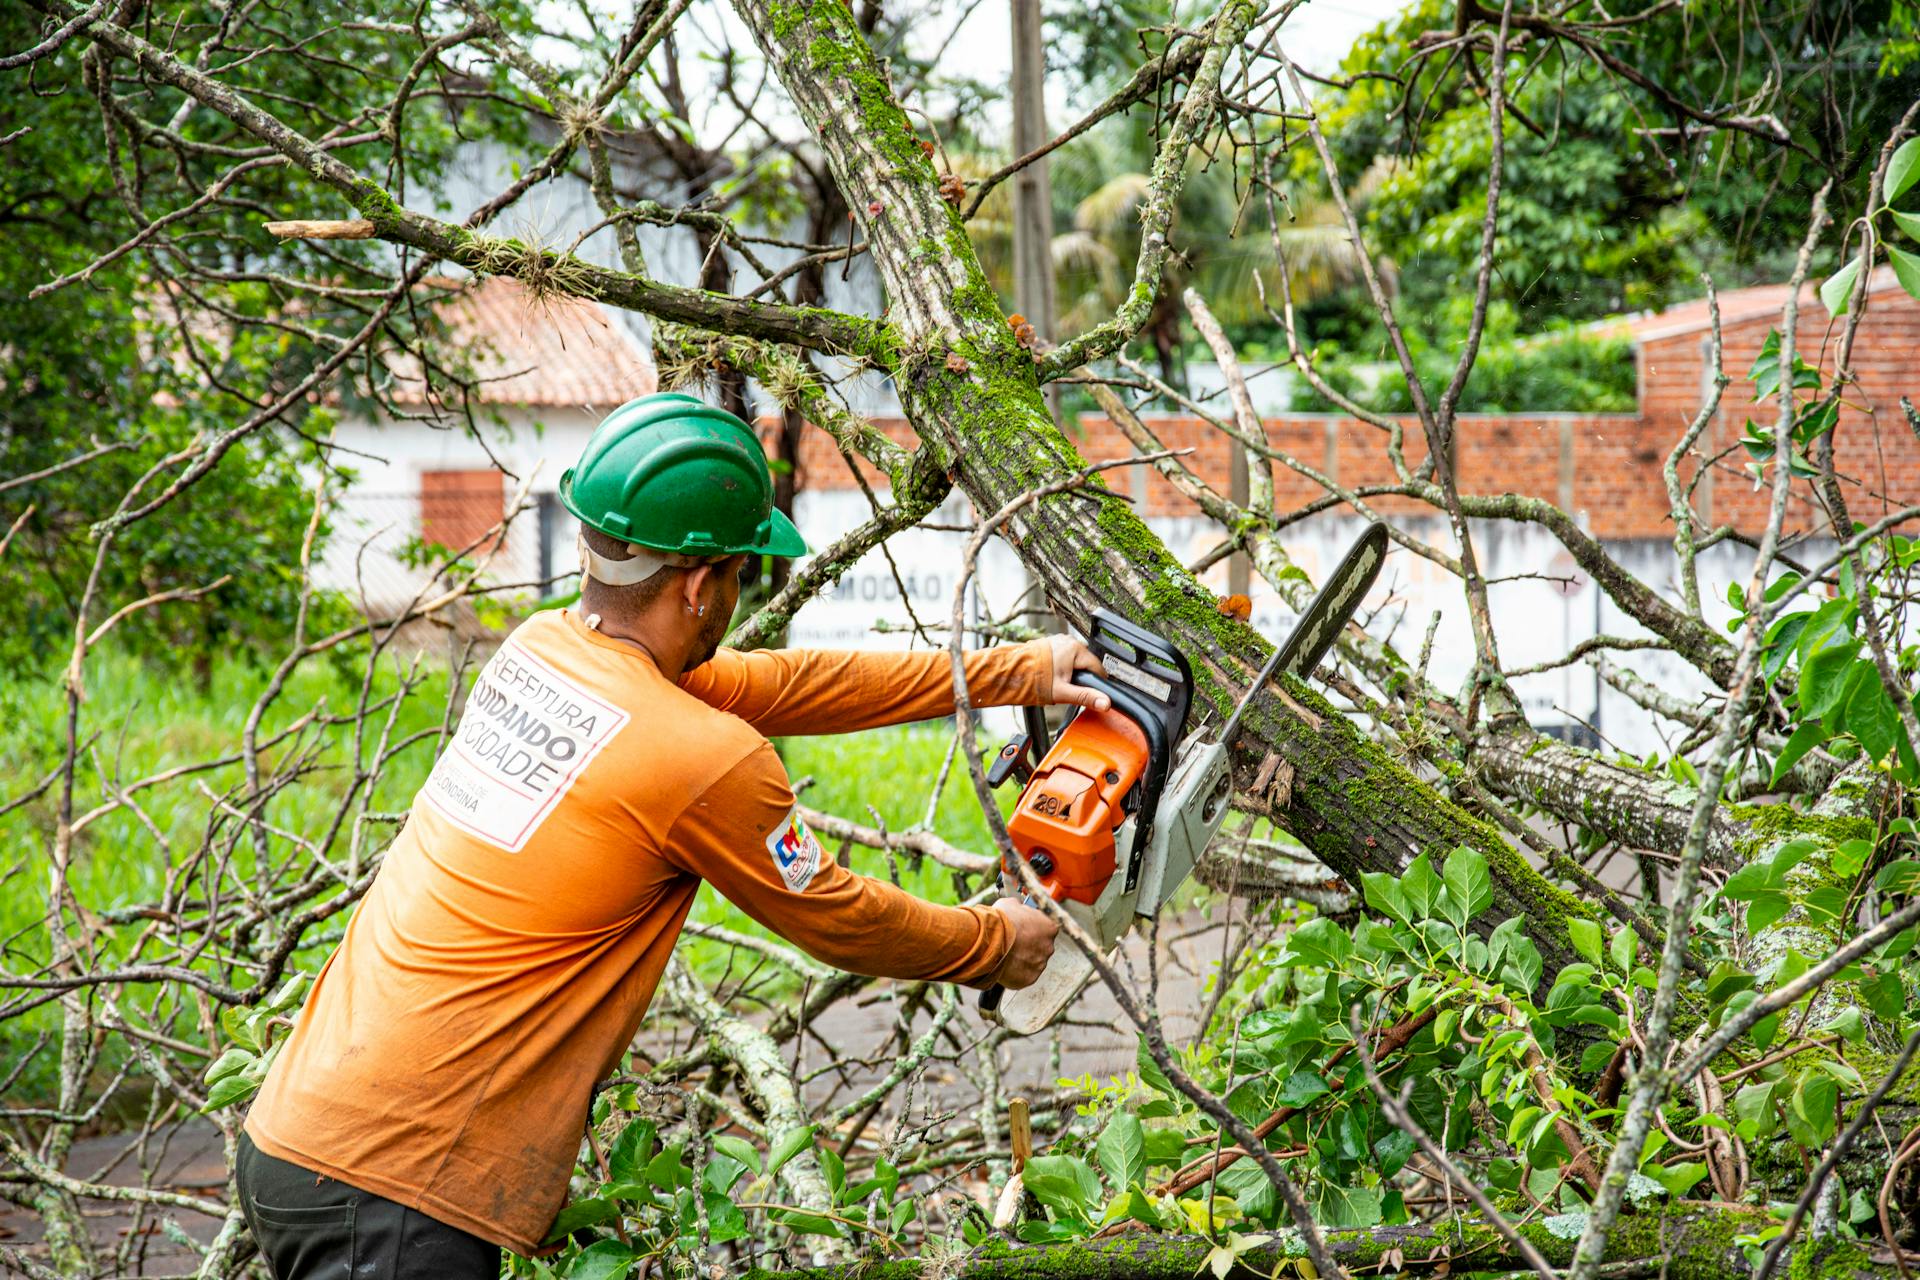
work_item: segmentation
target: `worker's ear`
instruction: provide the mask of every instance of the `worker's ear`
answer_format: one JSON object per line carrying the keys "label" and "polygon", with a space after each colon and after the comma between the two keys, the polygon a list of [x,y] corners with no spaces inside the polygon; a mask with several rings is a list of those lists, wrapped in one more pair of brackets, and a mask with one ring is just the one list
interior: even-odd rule
{"label": "worker's ear", "polygon": [[676,596],[677,603],[685,612],[698,615],[711,597],[710,584],[716,570],[715,562],[708,561],[687,569],[682,573]]}

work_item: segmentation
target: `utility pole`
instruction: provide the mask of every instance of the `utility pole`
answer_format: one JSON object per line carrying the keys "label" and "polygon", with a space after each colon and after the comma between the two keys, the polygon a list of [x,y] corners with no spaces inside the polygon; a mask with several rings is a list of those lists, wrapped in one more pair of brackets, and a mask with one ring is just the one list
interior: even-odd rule
{"label": "utility pole", "polygon": [[[1014,286],[1016,310],[1033,326],[1040,340],[1054,340],[1055,292],[1051,253],[1052,225],[1049,162],[1045,156],[1025,166],[1014,177]],[[1011,0],[1012,56],[1013,153],[1016,159],[1029,154],[1049,141],[1044,114],[1045,49],[1039,0]],[[1037,582],[1030,575],[1025,593],[1043,611],[1032,619],[1043,630],[1060,631],[1057,621],[1044,612],[1048,603]],[[1045,394],[1056,422],[1061,414],[1059,390],[1050,386]]]}
{"label": "utility pole", "polygon": [[[1014,178],[1015,306],[1045,342],[1055,340],[1055,287],[1051,254],[1052,224],[1049,160],[1043,157],[1024,167]],[[1013,57],[1012,64],[1013,150],[1016,158],[1029,154],[1049,141],[1044,112],[1045,49],[1039,0],[1011,0]],[[1049,402],[1058,417],[1058,392],[1049,388]]]}

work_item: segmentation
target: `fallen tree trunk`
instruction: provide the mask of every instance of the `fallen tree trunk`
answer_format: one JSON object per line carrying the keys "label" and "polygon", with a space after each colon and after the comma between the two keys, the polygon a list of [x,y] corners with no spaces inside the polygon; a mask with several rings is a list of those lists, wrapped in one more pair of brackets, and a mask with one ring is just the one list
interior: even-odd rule
{"label": "fallen tree trunk", "polygon": [[[962,1259],[935,1262],[916,1259],[781,1272],[758,1270],[748,1273],[751,1280],[991,1280],[1187,1280],[1207,1270],[1214,1245],[1202,1237],[1141,1234],[1066,1244],[990,1243]],[[1658,1275],[1668,1280],[1716,1280],[1753,1274],[1736,1236],[1760,1231],[1772,1221],[1765,1212],[1748,1206],[1700,1201],[1622,1218],[1607,1243],[1608,1276]],[[1482,1221],[1458,1219],[1436,1223],[1327,1232],[1327,1248],[1351,1275],[1377,1272],[1434,1275],[1527,1270],[1517,1251]],[[1780,1273],[1848,1280],[1896,1276],[1896,1268],[1856,1242],[1828,1241],[1794,1248]],[[1240,1253],[1226,1280],[1270,1280],[1275,1276],[1310,1275],[1304,1248],[1290,1231]],[[1554,1267],[1568,1264],[1585,1215],[1565,1215],[1525,1224],[1518,1229]]]}
{"label": "fallen tree trunk", "polygon": [[[896,383],[907,418],[978,508],[989,512],[1087,466],[1054,424],[1040,392],[1037,357],[1009,326],[955,209],[942,199],[935,170],[849,10],[836,3],[735,2],[820,145],[868,240],[889,300],[887,327],[897,352]],[[1576,959],[1565,928],[1568,917],[1593,918],[1592,908],[1550,883],[1490,826],[1433,791],[1302,682],[1282,677],[1249,708],[1236,744],[1236,774],[1245,807],[1268,813],[1353,885],[1365,871],[1397,874],[1422,851],[1439,857],[1460,844],[1479,850],[1492,870],[1496,912],[1522,918],[1551,969]],[[1220,612],[1214,597],[1176,560],[1123,499],[1091,481],[1030,503],[1007,524],[1007,538],[1059,611],[1084,628],[1094,607],[1104,607],[1160,632],[1190,656],[1200,707],[1223,722],[1271,647],[1265,637]],[[1186,152],[1217,108],[1221,58],[1209,54],[1196,69],[1176,123],[1156,164],[1143,221],[1161,236],[1184,175]],[[1208,27],[1219,54],[1236,43],[1256,14],[1246,0],[1230,0]],[[1155,282],[1135,282],[1150,299]]]}

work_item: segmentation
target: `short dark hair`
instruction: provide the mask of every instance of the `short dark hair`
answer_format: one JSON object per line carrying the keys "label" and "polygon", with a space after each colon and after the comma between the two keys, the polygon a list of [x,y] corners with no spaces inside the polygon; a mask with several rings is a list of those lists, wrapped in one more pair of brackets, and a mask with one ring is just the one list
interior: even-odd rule
{"label": "short dark hair", "polygon": [[[591,588],[597,597],[616,604],[622,613],[634,613],[648,608],[685,570],[671,566],[666,566],[638,583],[626,586],[613,586],[592,579]],[[631,555],[626,542],[582,525],[582,533],[589,548],[598,555],[613,560],[625,560]],[[587,581],[582,581],[583,596],[589,588]]]}

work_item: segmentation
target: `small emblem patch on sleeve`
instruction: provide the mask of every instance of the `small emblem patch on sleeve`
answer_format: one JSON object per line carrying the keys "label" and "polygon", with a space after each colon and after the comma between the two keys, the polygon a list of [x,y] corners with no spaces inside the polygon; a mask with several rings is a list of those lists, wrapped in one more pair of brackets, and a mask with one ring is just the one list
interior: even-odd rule
{"label": "small emblem patch on sleeve", "polygon": [[805,891],[819,869],[822,859],[821,844],[802,818],[796,805],[784,822],[770,833],[766,842],[773,859],[788,887],[797,892]]}

